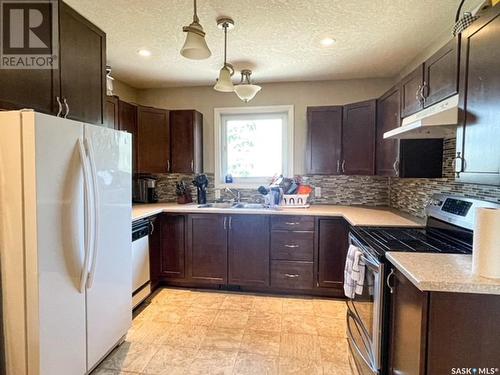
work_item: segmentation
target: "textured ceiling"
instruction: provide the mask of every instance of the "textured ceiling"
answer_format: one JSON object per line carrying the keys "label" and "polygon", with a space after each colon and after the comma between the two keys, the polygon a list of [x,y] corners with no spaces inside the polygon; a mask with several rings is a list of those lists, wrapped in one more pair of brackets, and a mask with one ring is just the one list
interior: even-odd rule
{"label": "textured ceiling", "polygon": [[[101,28],[107,33],[108,62],[113,68],[113,76],[137,88],[200,85],[213,83],[222,64],[223,33],[216,26],[216,18],[223,15],[235,18],[235,29],[229,32],[228,60],[238,69],[249,67],[254,70],[253,79],[258,82],[321,80],[394,76],[429,44],[448,29],[453,19],[458,0],[206,0],[198,0],[199,16],[206,33],[212,55],[208,60],[194,61],[183,58],[179,53],[185,37],[181,28],[192,21],[192,0],[64,0],[71,6]],[[332,48],[321,47],[320,40],[328,36],[338,40]],[[153,55],[148,58],[139,57],[136,52],[143,47],[152,51]]]}

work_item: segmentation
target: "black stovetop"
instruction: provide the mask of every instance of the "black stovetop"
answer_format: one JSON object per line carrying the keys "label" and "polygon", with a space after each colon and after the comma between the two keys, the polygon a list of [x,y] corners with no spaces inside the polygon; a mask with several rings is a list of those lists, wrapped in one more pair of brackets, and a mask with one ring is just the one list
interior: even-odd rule
{"label": "black stovetop", "polygon": [[366,228],[356,227],[351,230],[358,241],[374,250],[379,256],[383,256],[386,251],[405,252],[439,253],[468,254],[472,254],[472,233],[456,232],[456,233],[429,227],[421,229],[405,228]]}

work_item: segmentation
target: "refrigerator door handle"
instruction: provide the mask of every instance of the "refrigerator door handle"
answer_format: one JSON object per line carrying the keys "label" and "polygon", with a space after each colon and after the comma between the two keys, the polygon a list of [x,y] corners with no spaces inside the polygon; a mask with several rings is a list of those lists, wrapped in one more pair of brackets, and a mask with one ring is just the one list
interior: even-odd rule
{"label": "refrigerator door handle", "polygon": [[99,233],[100,227],[100,216],[99,211],[100,203],[98,187],[97,180],[97,172],[95,161],[95,155],[92,144],[88,138],[85,140],[89,157],[90,170],[92,177],[93,199],[94,206],[93,225],[94,232],[92,248],[92,262],[90,268],[90,272],[87,281],[87,289],[91,288],[93,284],[96,268],[98,252]]}
{"label": "refrigerator door handle", "polygon": [[87,163],[87,157],[84,145],[82,139],[78,138],[78,147],[82,166],[84,182],[85,206],[86,211],[85,220],[85,228],[84,251],[84,260],[80,280],[80,284],[79,289],[80,293],[84,293],[88,277],[90,258],[90,249],[91,239],[93,236],[93,232],[90,213],[92,210],[90,197],[91,193],[90,189],[89,171]]}

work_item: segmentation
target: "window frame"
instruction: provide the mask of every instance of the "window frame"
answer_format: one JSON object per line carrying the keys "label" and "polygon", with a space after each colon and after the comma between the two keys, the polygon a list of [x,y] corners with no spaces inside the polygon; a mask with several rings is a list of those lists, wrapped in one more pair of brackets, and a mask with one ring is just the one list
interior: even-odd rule
{"label": "window frame", "polygon": [[245,178],[242,180],[227,184],[224,180],[225,175],[223,169],[224,164],[223,149],[225,133],[223,129],[223,116],[242,115],[264,115],[267,113],[280,114],[284,114],[287,120],[284,126],[284,130],[282,155],[285,168],[284,174],[288,176],[293,176],[294,166],[294,105],[279,105],[275,106],[236,107],[214,108],[214,148],[215,170],[215,188],[223,188],[227,187],[236,188],[255,188],[261,185],[269,183],[269,179],[265,178]]}

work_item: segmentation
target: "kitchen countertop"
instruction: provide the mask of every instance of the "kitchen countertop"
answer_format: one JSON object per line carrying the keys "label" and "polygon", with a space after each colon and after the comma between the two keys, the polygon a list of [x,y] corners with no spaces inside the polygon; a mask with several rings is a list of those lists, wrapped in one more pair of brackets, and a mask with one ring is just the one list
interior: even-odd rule
{"label": "kitchen countertop", "polygon": [[289,209],[244,209],[210,208],[198,208],[198,204],[179,205],[175,203],[156,203],[154,204],[141,204],[133,205],[132,214],[132,220],[137,220],[158,214],[163,212],[176,213],[204,213],[208,214],[212,213],[225,214],[253,214],[276,215],[299,215],[333,217],[342,217],[354,226],[420,227],[424,226],[422,220],[389,208],[379,207],[353,206],[327,205],[313,205],[309,208]]}
{"label": "kitchen countertop", "polygon": [[445,292],[470,293],[500,295],[500,279],[490,279],[472,275],[472,255],[421,253],[387,252],[386,255],[387,259],[413,283],[420,290],[425,292],[430,291]]}

